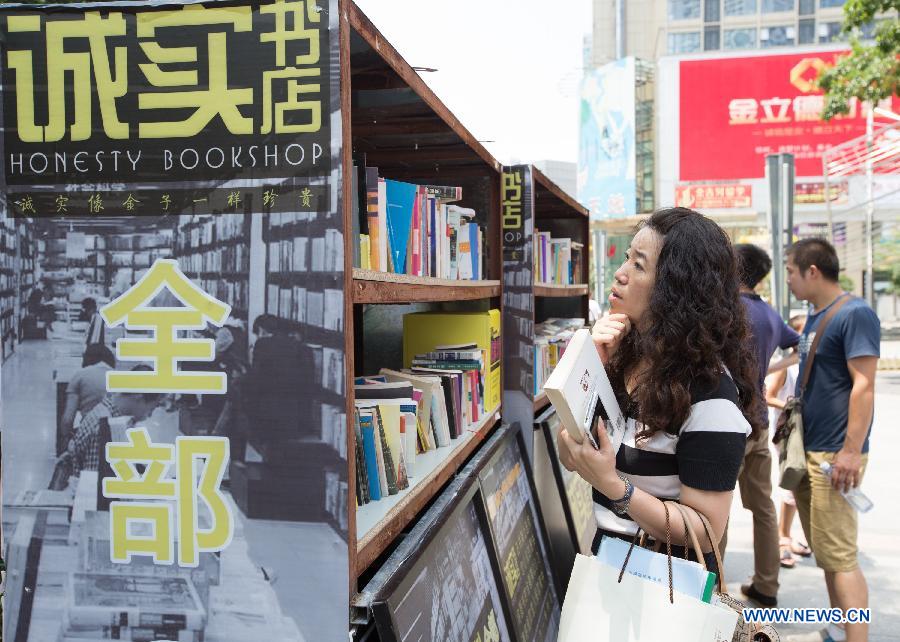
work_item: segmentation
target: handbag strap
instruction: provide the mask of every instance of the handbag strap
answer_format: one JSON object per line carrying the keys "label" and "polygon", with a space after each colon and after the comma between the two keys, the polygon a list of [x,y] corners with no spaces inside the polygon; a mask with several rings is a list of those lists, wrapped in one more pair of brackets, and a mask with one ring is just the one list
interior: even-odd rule
{"label": "handbag strap", "polygon": [[673,505],[681,514],[683,519],[685,530],[685,552],[687,553],[689,547],[688,542],[693,547],[696,554],[698,563],[700,563],[704,570],[708,570],[699,540],[696,534],[690,519],[686,507],[675,502],[665,502]]}
{"label": "handbag strap", "polygon": [[712,535],[712,528],[707,517],[699,511],[686,505],[685,508],[693,512],[698,516],[706,534],[716,561],[718,571],[717,576],[718,592],[727,595],[727,591],[724,584],[724,564],[718,547]]}
{"label": "handbag strap", "polygon": [[[671,546],[670,517],[668,506],[664,503],[666,530],[666,541],[667,555],[668,577],[669,599],[671,604],[674,604],[673,576]],[[625,557],[618,578],[617,582],[621,583],[629,560],[632,552],[638,540],[641,529],[639,526],[633,538]]]}
{"label": "handbag strap", "polygon": [[822,319],[816,331],[815,337],[811,346],[804,365],[804,369],[801,377],[798,397],[802,398],[806,388],[811,372],[817,347],[821,338],[824,334],[828,324],[837,312],[852,298],[849,294],[845,292],[836,299],[832,304],[830,309]]}

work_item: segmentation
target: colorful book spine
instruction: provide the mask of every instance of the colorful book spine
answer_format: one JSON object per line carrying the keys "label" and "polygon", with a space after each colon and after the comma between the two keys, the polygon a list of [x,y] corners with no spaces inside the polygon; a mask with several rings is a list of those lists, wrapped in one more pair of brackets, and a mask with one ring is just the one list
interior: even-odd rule
{"label": "colorful book spine", "polygon": [[378,473],[379,470],[377,454],[373,416],[369,415],[360,417],[360,425],[362,433],[368,483],[370,497],[374,501],[381,500],[381,484]]}

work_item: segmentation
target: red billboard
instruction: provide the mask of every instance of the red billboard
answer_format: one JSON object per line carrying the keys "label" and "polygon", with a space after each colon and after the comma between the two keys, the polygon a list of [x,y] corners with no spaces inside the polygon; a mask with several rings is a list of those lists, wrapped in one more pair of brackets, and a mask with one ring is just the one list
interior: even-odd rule
{"label": "red billboard", "polygon": [[795,157],[797,176],[822,176],[822,153],[829,148],[865,133],[865,114],[861,104],[853,104],[850,114],[825,122],[819,117],[825,102],[822,93],[812,84],[820,70],[834,64],[835,59],[847,51],[837,51],[690,60],[680,61],[680,181],[732,180],[764,177],[764,156],[774,153],[793,153]]}

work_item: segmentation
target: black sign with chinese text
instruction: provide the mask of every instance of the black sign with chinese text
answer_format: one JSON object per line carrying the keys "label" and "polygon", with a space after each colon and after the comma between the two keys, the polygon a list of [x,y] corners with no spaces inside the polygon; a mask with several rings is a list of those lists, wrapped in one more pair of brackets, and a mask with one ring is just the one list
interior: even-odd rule
{"label": "black sign with chinese text", "polygon": [[503,397],[504,419],[511,424],[517,423],[524,427],[531,426],[533,421],[534,375],[534,319],[535,301],[533,287],[533,248],[534,226],[533,180],[531,167],[527,165],[504,167],[501,190],[503,245],[503,316],[504,392]]}
{"label": "black sign with chinese text", "polygon": [[530,476],[530,471],[521,442],[521,430],[513,429],[506,435],[496,453],[485,465],[479,477],[512,617],[518,639],[539,642],[551,642],[557,638],[560,613],[549,557]]}
{"label": "black sign with chinese text", "polygon": [[255,179],[329,173],[330,165],[329,31],[326,7],[320,2],[289,1],[269,3],[250,2],[147,6],[108,6],[96,11],[17,11],[4,14],[0,27],[5,50],[3,65],[3,174],[7,185],[80,185],[142,181]]}

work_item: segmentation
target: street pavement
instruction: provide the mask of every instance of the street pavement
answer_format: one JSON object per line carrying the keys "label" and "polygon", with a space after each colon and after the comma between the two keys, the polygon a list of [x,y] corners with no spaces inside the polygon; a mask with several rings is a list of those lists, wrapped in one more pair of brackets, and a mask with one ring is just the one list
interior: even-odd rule
{"label": "street pavement", "polygon": [[[897,642],[900,638],[900,502],[897,497],[900,492],[900,433],[897,429],[900,415],[900,371],[880,371],[877,375],[874,425],[870,442],[869,462],[861,489],[874,501],[874,508],[868,513],[860,516],[860,562],[869,586],[869,605],[872,610],[870,642]],[[743,508],[737,490],[732,506],[725,566],[729,593],[739,597],[739,586],[752,575],[753,559],[751,513]],[[829,603],[822,571],[816,567],[813,559],[799,559],[794,569],[780,569],[779,607],[798,608],[829,608]],[[781,635],[817,630],[825,625],[781,625],[777,627]],[[796,518],[793,533],[795,537],[803,533]],[[890,349],[897,346],[882,346]]]}

